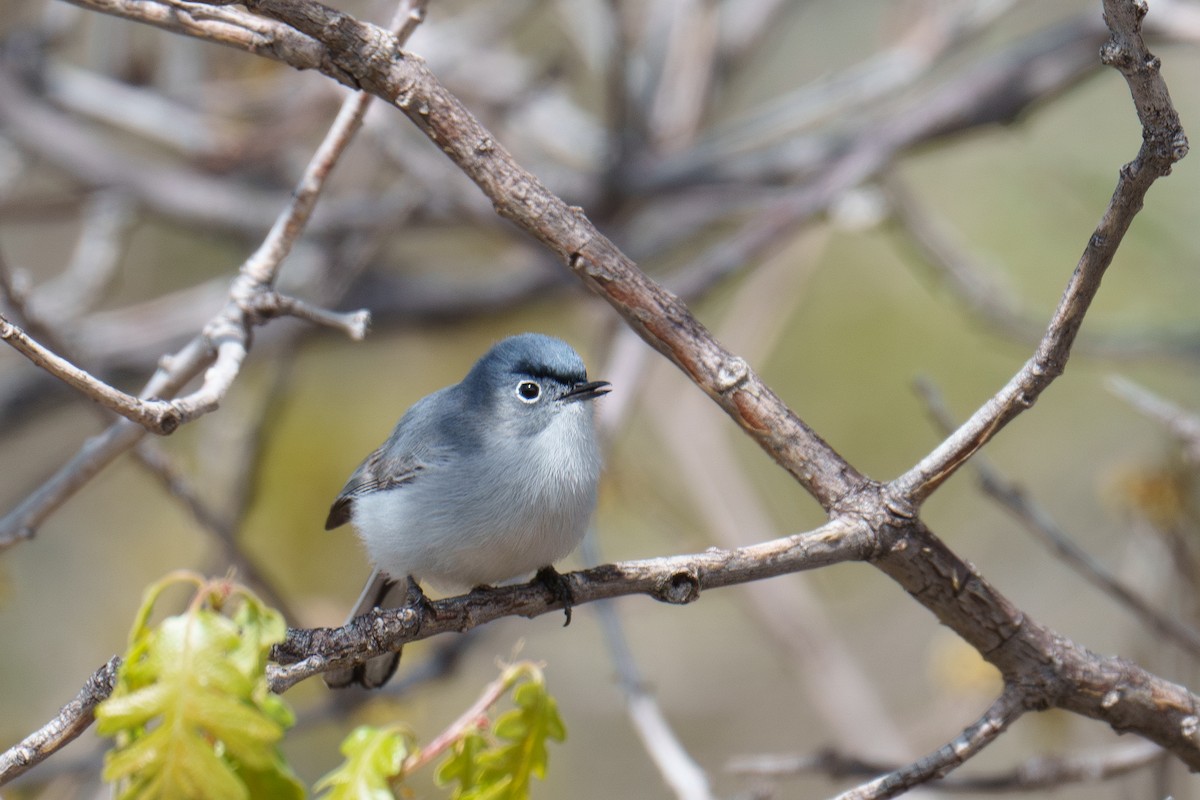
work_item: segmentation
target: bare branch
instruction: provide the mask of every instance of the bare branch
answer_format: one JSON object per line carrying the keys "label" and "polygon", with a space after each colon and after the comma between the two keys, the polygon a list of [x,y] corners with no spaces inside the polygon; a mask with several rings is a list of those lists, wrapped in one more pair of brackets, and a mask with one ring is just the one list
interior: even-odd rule
{"label": "bare branch", "polygon": [[143,400],[123,392],[105,383],[44,347],[32,339],[21,329],[0,314],[0,337],[36,365],[102,405],[152,432],[168,435],[177,428],[181,420],[180,411],[169,402],[155,399]]}
{"label": "bare branch", "polygon": [[[693,602],[705,590],[868,557],[873,543],[866,527],[834,519],[814,531],[736,549],[711,548],[702,554],[668,557],[605,565],[564,575],[570,583],[574,605],[630,594],[647,594],[663,602],[678,604]],[[432,613],[420,613],[409,607],[375,611],[359,617],[341,628],[293,629],[272,654],[278,665],[269,667],[268,678],[273,691],[280,692],[313,675],[357,663],[410,642],[451,631],[460,632],[504,616],[520,615],[532,617],[563,608],[561,599],[550,595],[543,583],[537,582],[477,590],[465,595],[431,602]]]}
{"label": "bare branch", "polygon": [[285,62],[299,69],[321,69],[326,57],[325,48],[288,25],[270,20],[227,5],[187,2],[180,0],[78,0],[75,4],[91,10],[131,19],[176,33],[195,37]]}
{"label": "bare branch", "polygon": [[[648,279],[578,209],[568,206],[516,162],[415,57],[398,51],[395,40],[383,30],[307,0],[254,0],[247,7],[284,21],[326,46],[332,63],[325,74],[391,100],[483,190],[499,211],[556,252],[586,284],[612,304],[642,337],[674,362],[836,518],[861,519],[876,536],[873,562],[963,637],[1026,693],[1025,701],[1033,706],[1052,705],[1104,721],[1117,730],[1134,731],[1165,746],[1190,766],[1200,767],[1200,747],[1189,731],[1195,729],[1200,700],[1186,690],[1118,659],[1103,659],[1027,617],[943,543],[915,516],[915,503],[1015,414],[1018,399],[1031,399],[1057,375],[1101,274],[1151,182],[1183,154],[1183,138],[1164,92],[1147,98],[1141,78],[1131,80],[1138,105],[1155,104],[1169,137],[1148,133],[1140,157],[1124,170],[1110,209],[1084,255],[1079,271],[1028,374],[1032,388],[1014,380],[965,430],[973,445],[955,450],[955,436],[907,476],[908,482],[883,488],[867,480],[783,404],[746,364],[715,341],[680,302]],[[278,687],[357,657],[350,639],[343,638],[330,656],[328,633],[295,639],[296,659],[313,652],[305,664],[275,676]],[[411,611],[366,618],[382,628],[359,632],[358,643],[377,648],[383,631],[398,645],[418,621]],[[880,153],[872,151],[835,165],[824,179],[832,182],[863,171]],[[1132,58],[1131,70],[1146,69],[1157,82],[1156,64]],[[1135,31],[1123,26],[1120,41],[1140,44]],[[453,618],[458,626],[478,623],[460,610]],[[1135,18],[1131,11],[1108,17],[1128,26]],[[1110,48],[1110,60],[1124,61],[1122,47]],[[944,119],[942,131],[954,129],[956,119]],[[789,207],[770,219],[778,220],[795,210]],[[1009,107],[994,110],[1003,119]],[[983,432],[972,437],[972,424]]]}
{"label": "bare branch", "polygon": [[1119,246],[1154,181],[1170,173],[1172,165],[1187,154],[1188,142],[1159,71],[1159,60],[1148,52],[1140,34],[1145,5],[1105,0],[1105,15],[1113,34],[1100,53],[1104,62],[1119,69],[1125,77],[1143,126],[1143,142],[1135,159],[1122,168],[1117,186],[1100,223],[1092,235],[1034,356],[1012,379],[936,449],[891,484],[893,490],[918,505],[1009,422],[1034,403],[1040,394],[1063,372],[1081,323]]}
{"label": "bare branch", "polygon": [[322,326],[340,331],[354,341],[360,341],[365,338],[371,319],[371,313],[363,309],[352,312],[335,312],[314,306],[300,299],[286,296],[273,292],[257,294],[248,305],[248,310],[267,318],[288,315]]}
{"label": "bare branch", "polygon": [[385,98],[394,103],[471,178],[492,201],[498,213],[517,224],[557,253],[588,287],[610,302],[647,342],[677,365],[828,510],[867,481],[777,397],[745,361],[735,356],[714,339],[679,299],[652,281],[587,219],[582,210],[568,205],[519,164],[417,57],[398,53],[398,44],[387,32],[317,3],[255,0],[247,7],[288,23],[326,45],[337,58],[337,68],[326,73]]}
{"label": "bare branch", "polygon": [[[205,326],[204,333],[173,358],[166,359],[143,393],[153,397],[170,397],[208,365],[208,371],[200,389],[168,405],[180,414],[178,422],[186,422],[214,410],[236,377],[246,355],[250,325],[261,321],[261,314],[250,313],[259,296],[273,293],[271,289],[281,264],[310,217],[329,173],[359,126],[372,98],[366,94],[349,95],[329,131],[310,161],[288,207],[280,214],[266,239],[242,267],[232,285],[226,308]],[[140,431],[117,424],[87,445],[42,486],[0,520],[0,550],[30,536],[39,524],[76,490],[141,438]],[[297,301],[269,301],[264,308],[275,308],[282,313],[295,313],[345,328],[351,335],[361,335],[367,320],[364,312],[349,316],[317,311]],[[411,0],[402,4],[395,23],[406,36],[414,29],[424,7],[422,0]]]}
{"label": "bare branch", "polygon": [[[31,538],[39,525],[64,502],[115,459],[137,443],[146,433],[146,429],[123,418],[112,425],[101,434],[88,440],[72,458],[0,520],[0,551],[24,539]],[[198,336],[172,357],[166,358],[146,386],[146,393],[158,396],[171,396],[202,371],[211,355],[204,339]]]}
{"label": "bare branch", "polygon": [[[613,305],[635,331],[678,366],[831,513],[832,522],[813,533],[739,549],[598,568],[570,575],[577,597],[587,601],[640,591],[670,602],[687,602],[705,588],[851,559],[868,559],[1003,671],[1009,689],[990,713],[947,748],[862,791],[867,796],[886,796],[897,785],[948,768],[986,744],[1020,708],[1059,707],[1103,721],[1116,730],[1134,732],[1161,744],[1193,769],[1200,769],[1200,698],[1124,660],[1100,657],[1031,619],[939,540],[916,515],[920,502],[1060,374],[1099,281],[1151,183],[1185,153],[1186,143],[1157,73],[1157,62],[1146,53],[1137,32],[1140,5],[1107,3],[1114,34],[1104,56],[1125,71],[1145,128],[1143,149],[1122,174],[1108,211],[1088,246],[1035,356],[1018,375],[961,429],[893,485],[879,486],[850,466],[763,383],[746,362],[718,343],[677,298],[651,281],[582,214],[551,193],[483,128],[415,56],[401,52],[395,36],[308,0],[249,0],[246,6],[292,26],[319,47],[319,70],[348,85],[381,96],[396,105],[481,188],[498,212],[547,245],[590,288]],[[338,630],[292,631],[270,676],[279,691],[316,672],[359,661],[407,641],[444,631],[465,629],[509,613],[534,615],[556,607],[541,587],[531,585],[496,589],[441,601],[428,610],[410,608],[367,615]],[[877,172],[919,128],[925,138],[961,129],[963,110],[974,107],[944,96],[945,105],[912,109],[888,135],[867,140],[819,173],[818,179],[742,232],[727,252],[743,258],[773,244],[800,219],[824,207],[832,196]],[[207,358],[218,358],[214,348],[228,345],[196,399],[213,403],[236,370],[250,322],[233,312],[206,331]],[[1065,83],[1060,70],[1045,78],[1029,63],[1027,72],[1002,72],[1024,98]],[[270,280],[250,269],[230,297],[242,302],[270,288]],[[971,121],[1008,119],[1024,106],[1001,103],[966,115]],[[1079,76],[1083,38],[1077,37],[1067,59],[1054,62]],[[973,84],[976,103],[997,97]],[[1011,81],[1019,73],[1033,82]]]}
{"label": "bare branch", "polygon": [[121,662],[118,657],[114,657],[90,676],[75,698],[61,709],[55,718],[0,755],[0,787],[38,764],[79,736],[93,721],[95,707],[110,695],[115,685],[117,672]]}
{"label": "bare branch", "polygon": [[880,800],[898,795],[912,788],[943,776],[964,763],[994,741],[1014,721],[1027,710],[1023,705],[1023,693],[1007,684],[1005,690],[980,719],[962,731],[960,735],[936,751],[910,764],[837,796],[836,800]]}

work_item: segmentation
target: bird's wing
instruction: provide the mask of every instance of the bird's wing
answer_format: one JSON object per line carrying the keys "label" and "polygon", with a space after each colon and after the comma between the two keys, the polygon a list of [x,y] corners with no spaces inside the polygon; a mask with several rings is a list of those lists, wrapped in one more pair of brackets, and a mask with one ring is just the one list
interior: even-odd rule
{"label": "bird's wing", "polygon": [[424,471],[435,468],[449,459],[455,451],[469,445],[471,433],[460,426],[448,432],[443,421],[445,403],[461,403],[461,393],[456,385],[427,396],[412,406],[400,420],[390,438],[379,448],[370,454],[351,476],[332,505],[326,523],[326,531],[341,526],[350,520],[354,499],[374,492],[389,490],[413,482]]}
{"label": "bird's wing", "polygon": [[412,452],[401,454],[389,453],[389,448],[381,447],[370,454],[352,475],[333,503],[325,524],[325,530],[331,530],[350,521],[353,499],[378,491],[388,490],[412,482],[426,467],[425,461]]}

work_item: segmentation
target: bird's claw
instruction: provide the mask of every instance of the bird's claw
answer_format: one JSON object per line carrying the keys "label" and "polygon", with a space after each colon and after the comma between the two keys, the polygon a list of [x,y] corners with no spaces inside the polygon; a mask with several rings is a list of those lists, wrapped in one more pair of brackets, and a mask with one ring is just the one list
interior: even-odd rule
{"label": "bird's claw", "polygon": [[534,580],[540,583],[551,593],[553,601],[562,602],[565,616],[564,628],[571,623],[572,617],[572,610],[574,603],[574,596],[570,580],[555,570],[553,566],[546,566],[537,571]]}

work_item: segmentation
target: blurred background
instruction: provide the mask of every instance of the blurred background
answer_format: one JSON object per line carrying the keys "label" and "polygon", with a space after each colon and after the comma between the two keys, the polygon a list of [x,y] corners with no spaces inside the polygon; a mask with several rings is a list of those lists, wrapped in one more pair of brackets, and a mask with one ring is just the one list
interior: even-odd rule
{"label": "blurred background", "polygon": [[[511,0],[505,4],[436,0],[409,44],[520,161],[592,220],[651,275],[685,297],[698,317],[859,470],[884,481],[904,471],[941,440],[916,381],[935,388],[958,421],[1004,385],[1030,354],[1141,133],[1124,80],[1095,56],[1105,38],[1099,2],[670,0]],[[283,267],[280,289],[326,307],[372,311],[373,331],[362,343],[286,318],[259,329],[244,369],[219,411],[109,466],[25,540],[0,553],[0,746],[8,747],[53,716],[97,666],[122,649],[144,586],[178,567],[222,575],[232,566],[297,626],[340,625],[369,568],[351,531],[321,526],[343,481],[414,400],[459,378],[501,336],[532,329],[568,339],[615,391],[598,405],[608,451],[593,544],[601,560],[639,559],[767,540],[820,525],[821,509],[678,371],[645,346],[540,247],[496,216],[484,196],[394,109],[377,102],[327,188],[308,233]],[[131,392],[221,308],[236,270],[265,234],[335,113],[344,89],[319,75],[60,2],[6,0],[0,26],[0,247],[5,313],[39,320],[77,363]],[[982,713],[1000,687],[997,674],[887,578],[863,564],[709,592],[686,608],[626,597],[612,606],[637,675],[718,797],[824,797],[864,779],[764,774],[762,756],[812,757],[822,751],[899,764],[939,747]],[[1200,625],[1195,454],[1113,388],[1116,375],[1199,414],[1200,170],[1195,154],[1152,190],[1104,283],[1065,376],[983,452],[1067,537],[1150,606],[1189,626]],[[378,696],[334,696],[316,679],[286,693],[301,719],[284,748],[308,781],[338,762],[336,743],[359,721],[405,720],[425,742],[456,717],[513,654],[542,661],[569,731],[535,797],[674,797],[635,732],[598,607],[583,607],[564,631],[560,615],[502,620],[470,634],[407,646],[398,681]],[[1062,560],[963,471],[926,504],[928,524],[1028,615],[1097,652],[1121,654],[1164,677],[1200,689],[1198,651],[1164,635]],[[106,424],[97,410],[7,348],[0,350],[0,515],[14,508]],[[1089,720],[1051,711],[1028,716],[960,773],[999,774],[1036,757],[1110,758],[1140,744]],[[1186,129],[1200,114],[1200,3],[1154,0],[1146,30]],[[97,780],[102,744],[91,732],[16,783],[5,797],[106,797]],[[1065,798],[1200,797],[1180,763],[1156,759],[1120,778],[1033,793]],[[348,1],[338,7],[377,23],[392,15],[389,5]],[[426,773],[411,781],[418,797],[443,797]]]}

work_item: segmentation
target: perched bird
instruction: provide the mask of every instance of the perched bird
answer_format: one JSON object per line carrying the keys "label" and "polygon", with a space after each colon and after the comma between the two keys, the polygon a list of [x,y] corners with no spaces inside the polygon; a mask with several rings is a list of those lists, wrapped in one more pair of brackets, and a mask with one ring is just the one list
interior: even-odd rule
{"label": "perched bird", "polygon": [[[501,340],[479,359],[461,382],[435,392],[418,401],[402,416],[389,438],[356,469],[332,505],[325,526],[328,531],[352,521],[375,568],[350,619],[383,605],[401,582],[419,593],[418,580],[443,589],[466,589],[505,581],[548,567],[574,550],[583,537],[595,504],[601,458],[594,430],[592,401],[610,390],[606,381],[589,381],[582,358],[564,341],[540,334],[526,333]],[[370,689],[382,686],[393,675],[401,655],[396,651],[357,666],[327,673],[324,681],[333,688],[357,683]]]}

